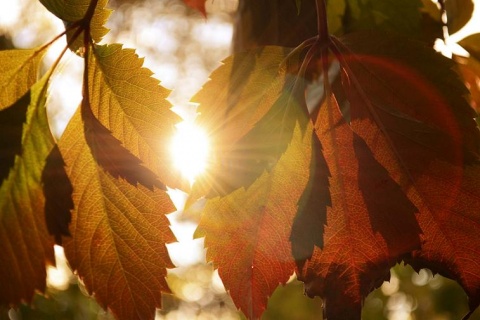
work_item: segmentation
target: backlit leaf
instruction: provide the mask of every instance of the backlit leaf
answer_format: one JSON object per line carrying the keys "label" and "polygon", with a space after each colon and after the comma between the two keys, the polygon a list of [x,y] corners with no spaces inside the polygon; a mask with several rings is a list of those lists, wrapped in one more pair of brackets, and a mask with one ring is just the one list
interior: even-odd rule
{"label": "backlit leaf", "polygon": [[26,120],[28,106],[30,105],[31,94],[28,92],[11,106],[7,108],[0,110],[0,163],[2,164],[0,167],[0,184],[7,177],[11,168],[14,164],[16,157],[22,155],[22,139],[24,124]]}
{"label": "backlit leaf", "polygon": [[[480,61],[473,56],[467,58],[459,56],[454,56],[454,60],[458,63],[458,67],[463,78],[464,82],[469,89],[470,93],[470,104],[475,111],[480,115]],[[477,121],[479,120],[477,115]]]}
{"label": "backlit leaf", "polygon": [[56,144],[46,159],[46,163],[42,173],[42,180],[45,199],[45,215],[47,227],[50,234],[54,236],[56,244],[62,245],[62,236],[70,236],[69,227],[71,220],[71,211],[74,207],[72,197],[73,188],[65,170],[65,164],[59,150]]}
{"label": "backlit leaf", "polygon": [[[85,16],[91,3],[96,0],[40,0],[41,3],[51,12],[59,18],[62,19],[67,29],[68,27],[74,23],[82,20]],[[109,31],[105,26],[106,23],[112,11],[106,8],[108,0],[98,0],[96,4],[95,11],[92,17],[91,21],[86,21],[90,26],[90,35],[94,42],[98,43]],[[69,46],[72,51],[76,52],[79,48],[84,47],[84,39],[83,32],[77,34],[78,27],[82,28],[82,32],[86,26],[83,24],[67,32],[67,40],[69,43],[73,41]]]}
{"label": "backlit leaf", "polygon": [[212,261],[237,307],[251,319],[259,319],[266,306],[267,299],[279,284],[285,284],[296,268],[291,255],[291,245],[289,239],[293,220],[298,209],[297,203],[308,181],[311,150],[311,126],[304,135],[298,123],[291,144],[270,173],[265,173],[246,190],[241,188],[224,197],[208,200],[195,236],[205,236],[205,246],[207,250],[207,259]]}
{"label": "backlit leaf", "polygon": [[107,130],[93,114],[87,101],[83,99],[82,112],[82,118],[85,124],[85,138],[87,143],[91,150],[98,165],[112,176],[117,179],[121,178],[134,186],[140,184],[151,190],[155,187],[166,190],[166,186],[156,179],[155,174],[147,168],[143,166],[142,162],[127,149],[122,144],[122,142],[115,138],[108,129]]}
{"label": "backlit leaf", "polygon": [[[123,49],[121,45],[115,44],[111,45],[96,46],[89,58],[89,70],[88,68],[90,105],[94,116],[92,122],[97,117],[99,122],[95,127],[97,131],[103,126],[117,139],[136,157],[140,158],[145,166],[156,174],[162,184],[176,188],[180,187],[187,188],[178,170],[174,169],[170,152],[171,140],[175,132],[175,124],[179,121],[179,117],[170,110],[170,104],[166,99],[169,94],[168,90],[159,85],[159,81],[153,78],[150,70],[142,67],[143,61],[130,49]],[[105,150],[106,156],[111,151]],[[106,138],[109,135],[100,135]]]}
{"label": "backlit leaf", "polygon": [[[313,257],[307,264],[301,279],[306,282],[306,293],[312,296],[319,295],[325,300],[327,317],[334,319],[359,319],[363,297],[388,278],[389,270],[401,256],[420,247],[420,229],[415,219],[416,208],[404,194],[400,187],[374,157],[371,151],[362,138],[355,134],[342,118],[336,100],[332,97],[330,103],[321,106],[317,121],[316,130],[317,138],[322,144],[326,161],[331,174],[330,183],[331,204],[328,204],[323,250],[316,248]],[[323,185],[322,179],[315,182]]]}
{"label": "backlit leaf", "polygon": [[2,181],[0,189],[0,254],[2,258],[0,265],[0,305],[18,304],[22,301],[31,301],[35,291],[44,291],[46,283],[46,263],[54,264],[53,242],[47,230],[43,213],[45,200],[42,192],[41,175],[48,155],[53,145],[53,138],[49,130],[45,106],[48,77],[44,78],[27,91],[21,101],[27,105],[25,120],[21,134],[22,153],[15,155],[14,165],[9,172],[8,177]]}
{"label": "backlit leaf", "polygon": [[329,181],[330,173],[323,152],[322,145],[318,139],[312,139],[312,149],[309,181],[299,201],[299,209],[294,221],[290,238],[292,245],[292,252],[293,256],[297,262],[299,269],[302,269],[304,262],[312,256],[315,246],[323,249],[324,243],[324,227],[326,223],[327,215],[327,206],[332,206]]}
{"label": "backlit leaf", "polygon": [[459,31],[469,21],[472,16],[474,8],[474,4],[472,0],[445,0],[444,3],[447,16],[447,20],[448,32],[452,34]]}
{"label": "backlit leaf", "polygon": [[[175,240],[165,215],[175,209],[166,192],[157,188],[151,190],[140,184],[134,186],[129,181],[112,175],[112,171],[104,168],[99,161],[102,152],[114,150],[112,146],[88,143],[88,139],[93,139],[92,135],[105,134],[98,131],[98,124],[91,113],[77,111],[58,144],[66,164],[66,171],[73,185],[73,200],[75,208],[73,212],[70,230],[72,237],[64,239],[65,253],[70,264],[83,280],[87,288],[103,307],[107,307],[120,319],[154,319],[155,309],[161,307],[161,292],[170,292],[165,280],[166,268],[173,267],[164,244]],[[121,159],[113,151],[109,159],[111,165],[115,166],[120,161],[118,168],[122,169]],[[112,137],[97,141],[116,144],[118,141],[111,142]],[[85,109],[89,106],[85,104],[81,107]]]}
{"label": "backlit leaf", "polygon": [[12,105],[26,93],[37,80],[37,76],[40,64],[44,51],[31,49],[27,50],[10,50],[0,51],[0,61],[2,62],[0,65],[0,110],[1,110]]}
{"label": "backlit leaf", "polygon": [[[479,157],[480,135],[474,119],[475,113],[464,100],[466,90],[452,69],[452,62],[422,45],[397,36],[368,33],[345,36],[341,41],[333,40],[332,46],[341,64],[342,84],[348,103],[343,112],[348,114],[353,137],[353,147],[355,154],[343,157],[340,163],[356,158],[358,162],[358,176],[348,179],[350,185],[357,182],[365,203],[362,207],[368,209],[369,221],[350,224],[355,228],[370,226],[381,242],[386,241],[389,259],[367,257],[373,248],[378,250],[381,246],[361,243],[362,255],[369,263],[377,261],[384,264],[358,265],[361,260],[355,259],[352,266],[333,263],[328,269],[322,259],[329,251],[330,227],[338,234],[338,228],[328,215],[324,250],[318,255],[314,255],[307,271],[309,292],[327,296],[327,315],[344,319],[358,319],[362,298],[385,278],[392,261],[403,258],[418,268],[425,267],[458,280],[470,297],[470,308],[475,308],[480,302],[480,279],[478,257],[480,246],[479,241],[472,241],[480,232],[480,164]],[[336,302],[329,308],[328,299],[335,287],[338,295],[329,298],[335,301],[348,297],[350,311],[336,308]],[[408,247],[397,247],[407,243],[418,244],[414,237],[421,229],[421,247],[413,252],[413,260],[406,255]],[[325,156],[332,174],[332,210],[336,210],[334,184],[336,174],[329,155],[325,150]],[[352,269],[368,275],[353,281],[347,277]],[[344,281],[335,283],[329,282],[328,272],[336,272]],[[374,179],[361,178],[365,173],[374,175]],[[403,193],[405,205],[397,207]],[[334,254],[326,261],[335,261],[338,256]],[[403,234],[413,231],[413,236],[407,237]],[[389,217],[379,213],[390,211]],[[361,284],[356,288],[350,288],[352,284]],[[372,220],[372,213],[380,218]],[[342,212],[360,212],[356,209]],[[349,169],[355,165],[348,161]],[[418,226],[413,219],[414,212]],[[344,141],[340,146],[349,145]]]}
{"label": "backlit leaf", "polygon": [[211,79],[191,101],[200,103],[198,125],[205,129],[210,137],[213,148],[212,153],[214,158],[204,174],[198,178],[194,188],[205,190],[208,196],[224,195],[240,187],[248,187],[265,171],[271,168],[286,149],[291,139],[296,121],[300,120],[303,128],[307,119],[304,113],[306,109],[303,94],[303,82],[292,74],[289,68],[296,65],[294,61],[284,61],[289,50],[279,47],[264,47],[235,55],[225,60],[223,65],[212,73]]}

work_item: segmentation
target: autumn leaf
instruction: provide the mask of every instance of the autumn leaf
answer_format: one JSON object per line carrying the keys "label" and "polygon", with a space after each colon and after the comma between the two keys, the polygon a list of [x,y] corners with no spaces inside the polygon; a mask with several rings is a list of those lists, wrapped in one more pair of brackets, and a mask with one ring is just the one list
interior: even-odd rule
{"label": "autumn leaf", "polygon": [[474,4],[472,0],[445,0],[444,5],[447,16],[447,24],[449,35],[457,32],[464,26],[465,26],[472,16],[474,8]]}
{"label": "autumn leaf", "polygon": [[[326,226],[323,236],[323,251],[318,246],[299,278],[306,283],[306,293],[311,296],[319,295],[325,300],[327,317],[334,319],[359,319],[362,301],[366,295],[388,278],[389,270],[401,256],[420,247],[420,229],[415,218],[416,208],[404,194],[401,188],[375,158],[363,139],[354,133],[342,117],[336,100],[331,96],[331,101],[322,105],[316,122],[316,135],[323,147],[323,151],[330,173],[330,187],[331,203],[324,203],[323,206],[328,205]],[[317,184],[324,184],[323,180],[317,180]],[[325,197],[319,192],[319,198]],[[324,166],[320,161],[319,168]]]}
{"label": "autumn leaf", "polygon": [[24,96],[33,84],[38,80],[37,77],[41,60],[45,52],[43,49],[30,49],[28,50],[10,50],[0,51],[0,61],[3,61],[0,65],[0,110],[1,110],[14,104],[20,97]]}
{"label": "autumn leaf", "polygon": [[84,98],[81,110],[82,112],[82,118],[85,124],[85,138],[97,164],[106,171],[113,177],[117,179],[121,178],[134,186],[140,184],[152,190],[156,187],[166,191],[166,186],[156,179],[155,174],[147,168],[143,166],[142,162],[127,149],[122,144],[122,142],[115,138],[108,129],[107,130],[93,114],[89,103]]}
{"label": "autumn leaf", "polygon": [[206,13],[205,4],[206,0],[183,0],[186,5],[201,12],[204,17],[206,17]]}
{"label": "autumn leaf", "polygon": [[0,167],[0,183],[7,178],[11,168],[14,164],[16,157],[22,155],[22,143],[23,127],[26,120],[28,105],[29,107],[31,97],[30,92],[28,92],[11,106],[4,109],[0,110],[0,163],[3,163]]}
{"label": "autumn leaf", "polygon": [[[106,23],[112,11],[112,10],[106,8],[108,0],[39,0],[43,5],[58,18],[62,19],[67,29],[67,40],[69,44],[69,48],[74,52],[85,46],[83,32],[85,29],[85,23],[89,24],[90,35],[93,41],[97,44],[109,31],[105,26]],[[82,20],[86,15],[89,7],[92,2],[96,6],[90,21],[86,21],[82,24],[80,24],[73,28],[69,29],[73,24]]]}
{"label": "autumn leaf", "polygon": [[45,199],[45,216],[47,228],[50,234],[54,236],[56,244],[62,245],[62,236],[71,236],[69,229],[69,225],[71,221],[71,211],[74,207],[72,196],[73,188],[65,170],[65,164],[59,149],[57,145],[55,145],[46,159],[46,163],[42,173],[42,180]]}
{"label": "autumn leaf", "polygon": [[250,319],[256,319],[260,317],[266,306],[268,298],[279,284],[285,284],[296,268],[291,255],[291,247],[289,239],[293,221],[298,208],[297,203],[308,181],[311,150],[311,126],[307,128],[307,133],[303,134],[299,124],[297,124],[290,145],[271,172],[262,174],[247,190],[241,188],[222,198],[215,198],[208,201],[204,210],[195,237],[205,236],[205,246],[207,250],[207,259],[212,261],[237,307]]}
{"label": "autumn leaf", "polygon": [[[365,204],[342,210],[343,214],[328,215],[324,238],[325,246],[322,251],[318,250],[305,270],[307,290],[310,294],[327,296],[327,315],[344,319],[355,319],[359,317],[362,298],[385,278],[392,263],[402,258],[418,268],[425,267],[458,280],[470,297],[470,308],[475,308],[480,302],[480,278],[477,257],[480,250],[478,242],[472,241],[480,231],[480,196],[479,131],[473,119],[475,114],[464,99],[465,89],[451,68],[453,63],[420,44],[397,36],[368,33],[345,36],[340,40],[333,39],[331,46],[341,65],[342,86],[349,104],[342,105],[345,118],[349,119],[353,145],[347,148],[354,154],[341,156],[335,153],[338,162],[352,168],[358,160],[358,176],[349,177],[347,186],[357,183]],[[337,221],[348,212],[356,213],[353,219],[359,219],[359,208],[368,209],[369,219],[349,226],[371,228],[380,243],[375,245],[364,240],[359,248],[351,247],[345,259],[353,255],[355,250],[362,249],[361,257],[374,265],[364,265],[360,259],[352,259],[353,265],[338,263],[336,253],[346,245],[330,247],[330,227],[337,237],[349,220]],[[334,183],[339,171],[345,174],[349,169],[336,170],[325,139],[320,134],[319,139],[324,145],[326,158],[331,174],[332,210],[336,210]],[[331,122],[323,131],[337,131],[343,125],[331,127],[338,121]],[[330,273],[337,274],[343,281],[331,282]],[[418,244],[422,245],[410,255],[406,254]],[[339,300],[344,301],[342,310],[336,307]],[[389,254],[380,259],[377,254],[383,251]],[[351,270],[357,270],[357,276],[350,279]],[[340,206],[350,205],[351,201],[343,201]],[[329,308],[328,299],[333,300],[333,306]],[[322,126],[324,121],[318,119],[317,125]],[[382,243],[389,244],[382,251]],[[339,146],[348,146],[344,140]],[[333,101],[333,109],[338,109]],[[412,244],[405,247],[397,245]],[[377,256],[369,257],[372,252]],[[372,220],[372,214],[378,217]]]}
{"label": "autumn leaf", "polygon": [[[461,74],[465,84],[469,88],[470,94],[470,104],[475,111],[479,114],[480,112],[480,61],[475,58],[476,57],[471,56],[467,58],[459,56],[453,56],[454,60],[458,63],[458,68]],[[479,119],[477,115],[477,122]]]}
{"label": "autumn leaf", "polygon": [[[153,78],[150,70],[142,67],[143,61],[130,49],[124,49],[118,44],[95,46],[93,51],[88,58],[88,78],[89,104],[93,114],[87,116],[87,121],[95,122],[91,128],[96,131],[104,131],[102,127],[111,132],[112,138],[119,140],[128,151],[137,158],[142,159],[143,164],[157,176],[161,184],[174,188],[188,189],[188,184],[173,165],[170,153],[170,143],[175,131],[175,124],[179,121],[179,117],[170,110],[170,104],[166,99],[169,94],[168,90],[159,85],[159,81]],[[111,139],[108,134],[101,133],[97,137],[103,139]],[[107,157],[112,150],[99,148]],[[100,145],[107,141],[97,140]],[[123,169],[129,170],[126,162]],[[112,148],[111,141],[106,144]],[[88,139],[90,145],[93,140]],[[148,178],[153,179],[153,175]]]}
{"label": "autumn leaf", "polygon": [[310,166],[310,175],[308,183],[304,191],[299,200],[299,208],[294,220],[291,233],[290,240],[292,244],[292,254],[297,263],[299,271],[301,270],[306,260],[311,258],[315,247],[324,248],[324,228],[327,218],[327,207],[332,205],[330,191],[329,178],[331,175],[323,153],[323,149],[319,140],[314,138],[312,141],[312,150]]}
{"label": "autumn leaf", "polygon": [[465,83],[470,92],[470,104],[477,112],[477,123],[480,123],[480,118],[478,115],[480,112],[480,35],[479,33],[473,34],[459,41],[459,44],[469,52],[470,56],[467,58],[459,56],[453,56],[454,60],[458,63],[458,67]]}
{"label": "autumn leaf", "polygon": [[[48,155],[53,146],[53,138],[49,130],[45,106],[48,76],[44,78],[32,86],[16,104],[21,106],[12,110],[12,117],[25,120],[20,132],[21,138],[21,154],[15,154],[15,159],[6,179],[2,181],[0,189],[0,251],[3,261],[0,265],[0,305],[17,305],[21,302],[30,302],[36,291],[44,291],[46,284],[46,263],[54,264],[53,242],[46,228],[43,212],[45,200],[42,192],[41,175]],[[2,139],[9,138],[4,136],[2,131]],[[11,108],[1,110],[6,111]],[[22,115],[17,113],[27,113]]]}
{"label": "autumn leaf", "polygon": [[[70,230],[72,237],[63,239],[66,256],[70,264],[83,280],[86,287],[103,307],[108,307],[118,319],[154,319],[155,309],[161,307],[161,292],[170,292],[165,280],[166,268],[173,267],[164,244],[175,241],[165,214],[176,210],[165,191],[157,188],[151,190],[141,184],[133,185],[127,180],[112,175],[110,170],[106,170],[99,159],[106,150],[111,151],[119,146],[102,145],[89,143],[92,135],[101,134],[91,113],[78,111],[68,125],[59,143],[59,147],[66,164],[66,171],[73,185],[73,196],[74,208]],[[111,165],[122,171],[122,158],[116,158],[117,154],[112,153],[109,160]],[[117,143],[108,138],[96,138],[105,143]],[[82,108],[87,108],[88,104],[84,103]]]}
{"label": "autumn leaf", "polygon": [[14,163],[16,156],[20,156],[22,152],[22,137],[23,127],[26,120],[26,115],[27,109],[31,102],[31,95],[29,91],[31,87],[37,80],[38,73],[41,60],[45,52],[43,49],[33,49],[29,50],[10,50],[0,51],[0,60],[3,62],[0,66],[0,161],[2,165],[0,168],[0,183],[7,177],[10,170]]}
{"label": "autumn leaf", "polygon": [[[198,177],[192,193],[205,193],[210,197],[227,194],[237,188],[250,186],[265,170],[270,170],[287,147],[291,139],[296,121],[300,120],[304,128],[307,120],[303,93],[304,83],[289,71],[296,64],[292,60],[285,61],[289,49],[278,47],[266,47],[234,55],[226,59],[221,67],[212,73],[211,80],[191,100],[200,104],[198,108],[199,116],[197,122],[199,126],[205,129],[210,138],[213,148],[212,152],[214,159],[207,168],[205,173]],[[210,93],[216,91],[216,96]]]}

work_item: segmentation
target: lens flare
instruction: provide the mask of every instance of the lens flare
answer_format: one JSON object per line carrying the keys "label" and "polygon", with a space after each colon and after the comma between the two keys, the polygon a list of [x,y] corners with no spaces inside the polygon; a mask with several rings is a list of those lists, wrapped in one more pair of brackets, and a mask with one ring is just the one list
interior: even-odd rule
{"label": "lens flare", "polygon": [[185,121],[177,125],[177,132],[172,141],[171,150],[174,164],[183,175],[192,183],[194,182],[196,176],[202,173],[206,168],[209,152],[209,142],[208,137],[204,131],[193,123],[188,121]]}

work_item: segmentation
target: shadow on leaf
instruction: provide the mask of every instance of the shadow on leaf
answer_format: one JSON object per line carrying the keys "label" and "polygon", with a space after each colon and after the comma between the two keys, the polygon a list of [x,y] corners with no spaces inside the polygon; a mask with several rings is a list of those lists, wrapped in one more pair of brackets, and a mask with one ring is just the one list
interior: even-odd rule
{"label": "shadow on leaf", "polygon": [[46,164],[43,170],[42,175],[43,190],[45,197],[45,216],[47,228],[50,234],[54,236],[56,244],[62,245],[62,236],[71,236],[68,228],[71,221],[71,214],[70,210],[74,208],[72,197],[73,189],[72,185],[67,175],[65,168],[65,164],[57,145],[55,145],[46,159]]}
{"label": "shadow on leaf", "polygon": [[89,103],[84,99],[82,103],[81,111],[85,129],[85,138],[95,160],[101,167],[115,178],[121,178],[133,185],[141,184],[151,190],[155,187],[166,190],[166,186],[158,180],[155,174],[150,170],[142,165],[141,160],[132,154],[129,150],[122,146],[121,142],[113,136],[111,132],[96,118],[92,112]]}
{"label": "shadow on leaf", "polygon": [[11,106],[0,111],[0,183],[7,178],[10,170],[13,166],[15,161],[15,156],[22,154],[22,142],[23,126],[26,121],[26,115],[28,107],[31,101],[30,91],[29,91]]}

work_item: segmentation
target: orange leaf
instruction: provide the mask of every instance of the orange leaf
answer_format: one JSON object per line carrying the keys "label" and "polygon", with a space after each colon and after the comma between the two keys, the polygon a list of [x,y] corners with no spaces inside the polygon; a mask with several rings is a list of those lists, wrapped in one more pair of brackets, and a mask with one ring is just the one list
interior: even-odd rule
{"label": "orange leaf", "polygon": [[168,90],[159,85],[159,81],[153,78],[150,70],[142,67],[143,60],[138,57],[133,49],[124,49],[118,44],[95,46],[90,56],[88,65],[89,103],[94,115],[102,126],[109,130],[114,137],[123,143],[132,155],[142,160],[143,164],[157,176],[162,184],[175,188],[188,189],[187,180],[182,180],[180,174],[173,165],[170,153],[170,143],[175,131],[174,125],[181,119],[170,110],[171,105],[166,99],[169,94]]}
{"label": "orange leaf", "polygon": [[291,255],[290,233],[297,208],[297,203],[308,181],[308,174],[311,150],[311,126],[304,136],[297,124],[291,144],[270,173],[265,173],[246,190],[241,188],[222,198],[215,198],[208,201],[203,213],[196,236],[205,236],[205,245],[208,259],[213,260],[214,266],[218,268],[219,274],[237,307],[241,309],[249,318],[256,319],[260,317],[266,306],[268,298],[279,284],[285,284],[296,268]]}
{"label": "orange leaf", "polygon": [[342,118],[336,100],[332,97],[329,103],[321,106],[317,121],[316,133],[323,146],[325,158],[331,173],[330,184],[331,204],[327,211],[327,225],[325,229],[323,250],[316,249],[312,258],[307,264],[300,278],[306,282],[306,290],[309,295],[321,295],[326,303],[326,313],[328,317],[343,319],[355,319],[359,318],[362,299],[388,277],[390,267],[394,265],[401,255],[406,254],[420,246],[419,228],[415,218],[416,209],[388,173],[374,158],[371,151],[362,138],[355,134]]}
{"label": "orange leaf", "polygon": [[[165,280],[166,268],[173,267],[164,244],[175,240],[164,214],[174,211],[174,207],[165,191],[156,188],[150,190],[141,184],[134,186],[127,180],[114,176],[98,162],[99,147],[112,151],[112,146],[88,146],[88,136],[98,134],[92,121],[87,115],[83,121],[78,111],[69,124],[59,143],[60,149],[65,160],[68,175],[73,185],[73,201],[75,206],[70,229],[72,237],[64,239],[65,254],[70,264],[83,280],[87,289],[91,292],[102,306],[110,308],[118,319],[154,319],[155,309],[161,307],[161,292],[170,292]],[[122,157],[133,157],[113,152],[108,161],[110,165],[122,170]],[[108,139],[104,141],[111,144]]]}
{"label": "orange leaf", "polygon": [[[464,99],[465,89],[452,69],[452,63],[433,51],[419,44],[397,36],[367,33],[346,36],[341,40],[333,39],[331,47],[340,62],[343,88],[335,91],[336,95],[347,97],[341,112],[351,122],[349,127],[334,119],[320,133],[319,138],[325,145],[325,157],[332,173],[331,188],[333,213],[340,206],[346,206],[339,214],[327,215],[324,250],[313,257],[306,273],[309,293],[327,296],[327,314],[333,317],[348,318],[359,318],[361,301],[385,276],[392,262],[403,258],[417,268],[426,267],[459,281],[469,295],[472,310],[480,304],[480,278],[478,256],[480,249],[478,238],[480,231],[480,159],[480,134],[474,119],[475,113]],[[341,186],[344,190],[341,202],[335,202],[335,180],[354,170]],[[359,246],[340,242],[332,249],[329,244],[337,237],[344,240],[340,233],[348,226],[346,236]],[[335,152],[335,163],[329,154],[329,147],[324,141],[329,138],[339,145],[334,150],[348,152],[341,156]],[[337,301],[348,296],[348,308],[337,309],[337,302],[329,304],[328,300],[333,291],[338,293],[329,299]],[[340,135],[339,130],[351,130],[349,138],[331,138],[331,134]],[[343,259],[352,262],[351,266],[336,262],[344,251],[348,252]],[[329,273],[337,274],[343,281],[332,283]],[[349,209],[350,202],[358,200],[364,201]],[[323,117],[316,122],[321,129],[324,124]],[[369,219],[362,218],[367,209]],[[364,230],[353,237],[357,229]],[[353,269],[356,277],[349,278]],[[358,189],[362,196],[354,196]],[[355,251],[362,252],[356,257]]]}

